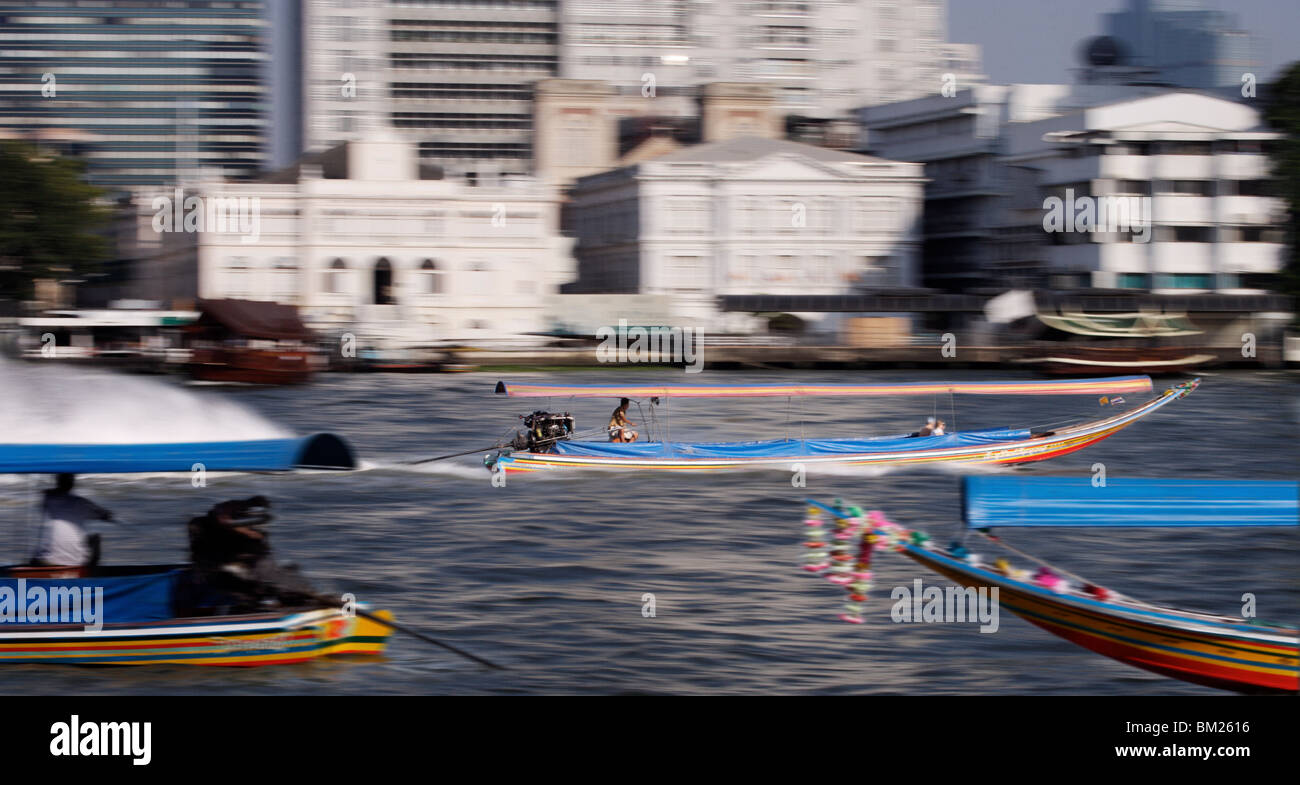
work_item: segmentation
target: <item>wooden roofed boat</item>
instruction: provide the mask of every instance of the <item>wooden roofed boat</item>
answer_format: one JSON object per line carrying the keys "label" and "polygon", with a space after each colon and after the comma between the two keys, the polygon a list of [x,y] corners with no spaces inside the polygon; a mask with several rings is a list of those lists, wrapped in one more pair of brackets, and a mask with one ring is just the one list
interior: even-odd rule
{"label": "wooden roofed boat", "polygon": [[986,535],[991,542],[1040,566],[1037,571],[1013,566],[1006,558],[988,564],[959,540],[943,549],[926,534],[889,521],[882,513],[809,501],[809,531],[817,533],[821,514],[834,516],[839,534],[850,532],[861,537],[855,564],[846,544],[832,557],[822,536],[809,536],[809,571],[843,573],[851,596],[846,620],[856,621],[870,584],[871,551],[892,549],[964,587],[996,589],[999,605],[1052,634],[1120,662],[1183,681],[1244,693],[1295,693],[1300,690],[1300,631],[1293,627],[1245,618],[1167,607],[1144,602],[1080,578],[1015,549],[991,534],[990,528],[1010,526],[1089,527],[1214,526],[1296,526],[1300,484],[1293,482],[1111,479],[1103,488],[1093,487],[1090,478],[978,476],[964,478],[965,526]]}
{"label": "wooden roofed boat", "polygon": [[1038,312],[1037,318],[1047,329],[1049,334],[1067,339],[1041,341],[1015,362],[1032,365],[1045,374],[1061,376],[1085,376],[1101,373],[1133,373],[1165,375],[1189,372],[1217,360],[1215,355],[1198,349],[1190,340],[1204,332],[1192,324],[1185,313],[1142,312],[1106,314],[1090,314],[1067,310],[1057,313]]}
{"label": "wooden roofed boat", "polygon": [[294,384],[308,381],[325,362],[314,345],[317,335],[303,324],[295,306],[269,302],[232,299],[200,299],[198,303],[199,319],[187,328],[191,353],[186,369],[194,380],[209,382],[251,384]]}
{"label": "wooden roofed boat", "polygon": [[[233,615],[186,601],[183,594],[192,586],[189,564],[85,567],[14,566],[0,569],[0,663],[43,663],[113,665],[149,665],[164,664],[248,666],[293,663],[335,654],[380,654],[392,630],[381,622],[392,618],[387,611],[371,611],[362,603],[353,608],[320,602]],[[166,444],[0,444],[0,473],[88,473],[189,472],[197,462],[209,471],[284,471],[296,469],[354,469],[355,461],[347,443],[328,433],[309,437],[245,441]],[[96,596],[97,609],[90,618],[79,600]],[[38,598],[42,601],[40,617],[28,612]],[[58,621],[47,618],[58,609]]]}
{"label": "wooden roofed boat", "polygon": [[[965,431],[925,437],[901,434],[887,437],[835,439],[789,439],[737,442],[674,442],[665,434],[663,439],[634,443],[576,440],[571,416],[535,411],[525,422],[537,422],[508,445],[500,445],[484,460],[489,469],[520,472],[567,468],[638,469],[720,471],[770,467],[833,465],[890,465],[1019,463],[1044,460],[1074,452],[1108,437],[1190,393],[1201,381],[1197,379],[1174,386],[1138,406],[1101,418],[1047,430],[1006,428]],[[1123,401],[1120,395],[1151,392],[1152,380],[1144,375],[1106,378],[1052,381],[1035,380],[940,383],[707,386],[558,386],[497,383],[496,393],[514,397],[648,399],[652,409],[674,398],[735,398],[853,396],[857,397],[923,395],[1038,395],[1099,394]]]}

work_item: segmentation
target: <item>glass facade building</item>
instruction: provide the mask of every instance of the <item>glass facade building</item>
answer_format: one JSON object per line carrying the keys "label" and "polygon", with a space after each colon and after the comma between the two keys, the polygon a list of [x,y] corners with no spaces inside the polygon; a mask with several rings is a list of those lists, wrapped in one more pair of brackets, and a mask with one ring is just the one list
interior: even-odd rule
{"label": "glass facade building", "polygon": [[267,153],[267,24],[263,0],[72,0],[68,1],[30,0],[0,4],[0,134],[43,142],[86,158],[89,181],[116,192],[175,183],[200,170],[217,170],[224,177],[243,178],[263,168]]}

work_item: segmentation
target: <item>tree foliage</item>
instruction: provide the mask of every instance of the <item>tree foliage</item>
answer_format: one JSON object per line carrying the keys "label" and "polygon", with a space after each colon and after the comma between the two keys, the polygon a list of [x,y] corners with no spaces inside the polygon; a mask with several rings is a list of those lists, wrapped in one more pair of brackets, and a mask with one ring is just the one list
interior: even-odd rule
{"label": "tree foliage", "polygon": [[32,296],[33,281],[42,278],[63,278],[79,276],[94,271],[109,253],[109,242],[99,232],[109,220],[110,211],[98,202],[102,191],[83,180],[84,165],[81,161],[15,141],[0,141],[0,298],[26,299]]}
{"label": "tree foliage", "polygon": [[1284,136],[1273,144],[1271,153],[1273,174],[1277,181],[1278,195],[1286,201],[1286,228],[1288,246],[1286,263],[1281,276],[1282,289],[1293,297],[1300,296],[1300,61],[1289,66],[1271,87],[1265,117],[1269,125]]}

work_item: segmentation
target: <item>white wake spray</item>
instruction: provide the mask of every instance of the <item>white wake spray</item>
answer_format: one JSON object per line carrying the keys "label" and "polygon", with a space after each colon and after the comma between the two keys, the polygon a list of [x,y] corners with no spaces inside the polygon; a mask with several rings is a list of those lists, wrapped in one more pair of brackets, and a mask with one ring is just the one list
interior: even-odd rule
{"label": "white wake spray", "polygon": [[236,402],[207,393],[198,393],[155,379],[59,365],[53,361],[20,362],[0,358],[0,444],[58,443],[62,444],[157,443],[252,440],[290,437],[291,433]]}

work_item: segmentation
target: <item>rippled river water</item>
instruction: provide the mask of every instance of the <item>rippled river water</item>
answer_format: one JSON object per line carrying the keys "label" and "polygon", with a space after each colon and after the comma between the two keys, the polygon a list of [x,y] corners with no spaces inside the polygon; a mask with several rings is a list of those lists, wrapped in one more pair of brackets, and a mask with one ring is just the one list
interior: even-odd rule
{"label": "rippled river water", "polygon": [[[411,469],[399,462],[491,444],[537,402],[492,395],[498,375],[328,375],[304,388],[190,388],[203,406],[180,415],[157,411],[154,425],[232,400],[295,432],[336,431],[351,441],[366,467],[352,474],[219,475],[195,489],[187,476],[85,477],[79,489],[128,521],[106,531],[106,562],[170,562],[185,558],[184,521],[218,501],[260,493],[270,496],[279,514],[271,529],[279,558],[297,561],[322,588],[349,592],[395,612],[398,619],[507,665],[504,672],[489,671],[397,634],[383,660],[328,661],[260,669],[13,667],[0,668],[0,694],[601,693],[1150,694],[1215,692],[1146,673],[1094,655],[1003,613],[999,632],[982,635],[975,625],[897,624],[890,620],[890,587],[941,578],[893,554],[880,555],[866,624],[854,627],[836,620],[843,591],[801,571],[802,497],[842,498],[945,537],[958,529],[959,483],[956,470],[850,471],[809,475],[807,489],[794,488],[784,470],[719,475],[582,473],[515,477],[496,489],[477,455]],[[1293,530],[1009,531],[1016,546],[1141,599],[1227,613],[1238,613],[1244,591],[1256,594],[1261,617],[1294,623],[1300,615],[1300,532]],[[1108,477],[1296,478],[1300,377],[1282,372],[1208,374],[1201,389],[1098,445],[1052,461],[1004,471],[1088,476],[1094,463],[1104,463]],[[898,399],[813,399],[788,410],[784,399],[679,401],[673,404],[673,438],[736,439],[794,434],[840,437],[908,432],[937,408],[952,425],[948,400]],[[967,397],[956,401],[957,428],[1039,424],[1100,411],[1094,396],[1062,398]],[[641,370],[506,374],[506,378],[553,383],[755,384],[791,381],[791,372],[703,373]],[[10,562],[22,559],[34,533],[29,492],[47,478],[0,477],[0,550]],[[923,381],[951,377],[928,371],[798,373],[800,382]],[[580,429],[605,424],[612,401],[552,401],[577,415]],[[5,386],[25,385],[36,369],[11,367]],[[958,370],[960,379],[1006,378],[1008,374]],[[642,616],[645,593],[655,594],[656,616]],[[113,390],[112,378],[85,388],[94,395]]]}

